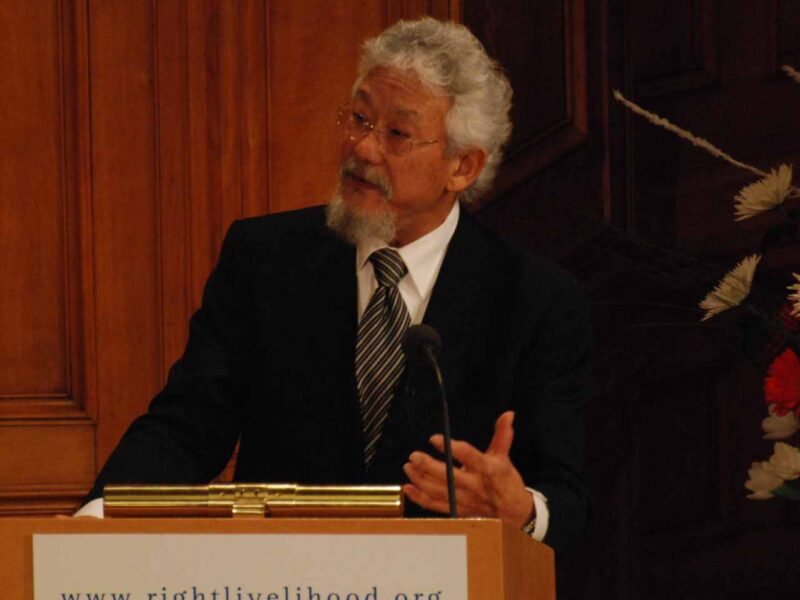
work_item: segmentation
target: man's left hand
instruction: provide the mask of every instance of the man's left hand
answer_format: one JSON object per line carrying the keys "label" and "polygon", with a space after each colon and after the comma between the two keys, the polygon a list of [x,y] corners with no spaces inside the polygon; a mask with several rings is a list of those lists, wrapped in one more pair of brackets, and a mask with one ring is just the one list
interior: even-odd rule
{"label": "man's left hand", "polygon": [[[517,528],[522,528],[536,515],[532,495],[526,488],[521,476],[510,460],[509,453],[513,440],[513,428],[514,412],[508,411],[499,416],[495,424],[494,434],[487,450],[483,453],[467,442],[456,440],[452,442],[453,458],[462,465],[454,470],[454,475],[458,515],[462,517],[483,517],[498,518]],[[414,451],[403,469],[411,482],[402,488],[408,498],[425,509],[446,514],[449,510],[445,463],[435,459],[423,452]],[[441,433],[430,437],[431,444],[440,452],[444,452],[444,441]]]}

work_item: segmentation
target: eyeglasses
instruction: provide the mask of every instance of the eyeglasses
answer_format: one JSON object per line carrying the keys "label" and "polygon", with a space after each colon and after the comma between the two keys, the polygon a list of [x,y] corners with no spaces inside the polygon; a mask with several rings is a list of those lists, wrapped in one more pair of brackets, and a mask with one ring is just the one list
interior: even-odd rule
{"label": "eyeglasses", "polygon": [[373,132],[382,152],[398,156],[406,155],[417,146],[438,143],[440,139],[424,140],[418,140],[400,128],[392,127],[377,127],[362,113],[356,110],[351,106],[347,105],[337,110],[337,122],[343,134],[344,139],[356,142]]}

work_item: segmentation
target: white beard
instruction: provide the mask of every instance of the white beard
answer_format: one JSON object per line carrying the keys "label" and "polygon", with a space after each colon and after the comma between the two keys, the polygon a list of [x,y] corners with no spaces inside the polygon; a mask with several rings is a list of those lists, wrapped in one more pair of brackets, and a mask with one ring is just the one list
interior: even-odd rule
{"label": "white beard", "polygon": [[[396,236],[396,221],[387,204],[393,194],[391,183],[381,169],[361,161],[353,156],[349,156],[340,164],[340,181],[329,202],[326,213],[326,221],[329,228],[347,241],[354,245],[367,240],[371,240],[389,244]],[[386,203],[381,210],[373,214],[366,214],[357,210],[342,197],[342,183],[350,174],[371,184],[379,190]]]}
{"label": "white beard", "polygon": [[375,214],[364,214],[356,210],[343,199],[340,184],[335,191],[326,207],[326,223],[331,230],[344,239],[354,245],[367,240],[373,240],[389,244],[396,237],[396,224],[393,214],[387,209]]}

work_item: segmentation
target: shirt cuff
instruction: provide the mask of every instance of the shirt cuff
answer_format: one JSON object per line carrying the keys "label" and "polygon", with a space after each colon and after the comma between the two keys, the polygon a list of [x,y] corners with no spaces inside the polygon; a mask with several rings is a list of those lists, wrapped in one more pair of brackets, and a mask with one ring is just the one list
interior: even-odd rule
{"label": "shirt cuff", "polygon": [[[104,518],[104,507],[102,498],[96,498],[83,505],[72,517],[85,517]],[[537,515],[538,513],[538,507],[537,509]]]}
{"label": "shirt cuff", "polygon": [[533,530],[530,534],[533,539],[542,542],[546,535],[549,523],[549,509],[547,503],[547,498],[539,492],[531,488],[525,488],[532,494],[536,516],[534,520],[535,524]]}

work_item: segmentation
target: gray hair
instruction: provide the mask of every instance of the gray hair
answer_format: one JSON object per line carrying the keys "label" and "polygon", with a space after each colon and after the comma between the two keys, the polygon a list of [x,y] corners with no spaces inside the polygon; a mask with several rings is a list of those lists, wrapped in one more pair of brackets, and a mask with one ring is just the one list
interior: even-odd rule
{"label": "gray hair", "polygon": [[429,17],[413,21],[401,21],[364,43],[356,88],[376,68],[386,66],[415,73],[421,82],[434,93],[446,95],[453,99],[453,104],[446,117],[448,152],[453,153],[470,148],[483,148],[487,153],[487,162],[482,171],[470,187],[459,195],[463,201],[469,202],[483,195],[490,187],[502,158],[502,149],[511,134],[510,109],[512,92],[511,87],[499,64],[489,57],[480,41],[465,27],[451,22],[441,22]]}

